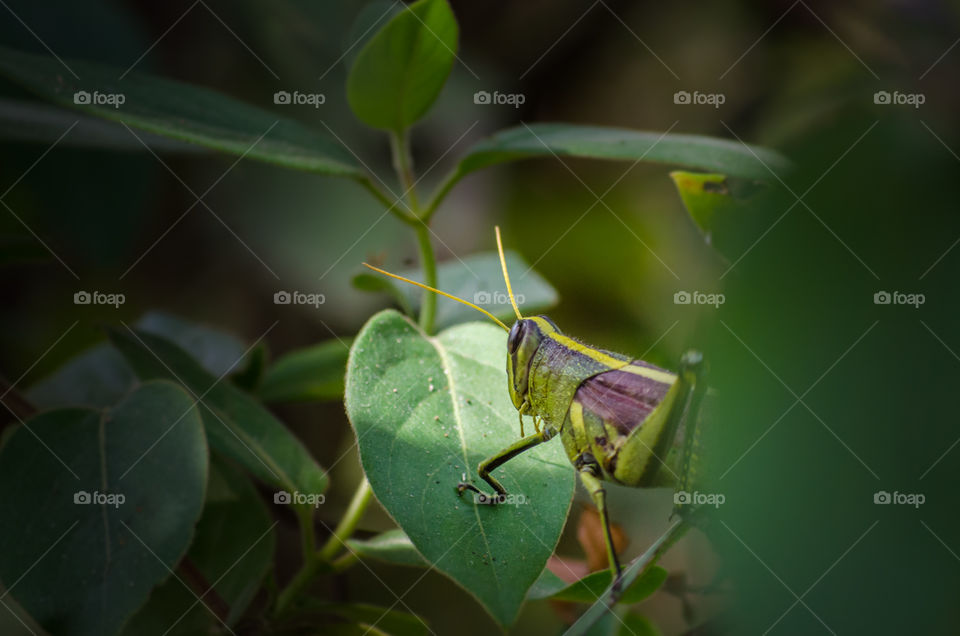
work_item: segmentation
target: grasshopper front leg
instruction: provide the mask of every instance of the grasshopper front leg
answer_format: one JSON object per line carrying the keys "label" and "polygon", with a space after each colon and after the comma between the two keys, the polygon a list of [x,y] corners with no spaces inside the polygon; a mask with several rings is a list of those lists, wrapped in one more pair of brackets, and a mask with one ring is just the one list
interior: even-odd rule
{"label": "grasshopper front leg", "polygon": [[511,459],[532,448],[552,438],[553,432],[546,428],[541,432],[530,436],[524,437],[491,457],[481,462],[478,467],[479,476],[494,488],[497,494],[492,496],[485,493],[472,484],[463,481],[457,484],[457,492],[460,496],[465,490],[471,490],[492,503],[502,502],[507,495],[507,491],[497,479],[493,477],[490,473]]}

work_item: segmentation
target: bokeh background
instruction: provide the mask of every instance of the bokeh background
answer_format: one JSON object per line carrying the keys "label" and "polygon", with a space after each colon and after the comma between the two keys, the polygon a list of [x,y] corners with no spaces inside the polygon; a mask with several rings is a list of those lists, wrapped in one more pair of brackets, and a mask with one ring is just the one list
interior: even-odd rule
{"label": "bokeh background", "polygon": [[[934,1],[638,3],[615,0],[452,2],[461,30],[460,60],[436,106],[415,130],[413,154],[427,192],[475,140],[521,121],[564,121],[712,135],[775,147],[796,162],[794,174],[771,175],[775,193],[736,224],[737,250],[725,258],[705,244],[678,197],[666,166],[549,159],[512,163],[470,176],[453,192],[434,220],[440,260],[493,248],[492,225],[501,224],[506,240],[558,289],[561,301],[549,314],[565,330],[589,342],[673,368],[686,347],[703,348],[710,361],[713,488],[726,496],[714,525],[675,548],[665,564],[710,593],[689,595],[705,633],[956,633],[960,619],[960,518],[955,484],[960,476],[960,422],[954,402],[960,377],[957,276],[960,265],[960,218],[954,190],[959,175],[960,7]],[[5,125],[0,153],[0,190],[19,218],[0,209],[0,228],[10,257],[1,269],[0,374],[28,386],[104,336],[100,327],[159,309],[224,329],[251,343],[278,319],[266,340],[273,355],[356,332],[371,313],[389,302],[350,287],[361,260],[379,259],[393,269],[416,265],[415,237],[354,184],[203,152],[164,155],[165,163],[198,194],[216,183],[204,199],[224,223],[198,204],[184,185],[148,153],[98,151],[62,143],[38,161],[48,145],[18,141],[16,126]],[[200,84],[335,134],[393,187],[387,140],[356,121],[345,102],[345,79],[359,17],[389,3],[224,0],[162,3],[5,0],[0,10],[0,44],[26,50],[87,59]],[[317,585],[318,595],[392,605],[395,590],[440,633],[487,634],[496,627],[478,605],[436,573],[377,566],[378,581],[362,567]],[[334,523],[360,477],[353,437],[340,403],[286,406],[276,410],[332,473],[328,526]],[[614,514],[632,540],[628,552],[636,555],[666,527],[671,494],[614,490]],[[125,293],[127,303],[117,310],[72,305],[77,280],[50,256],[25,262],[11,255],[33,240],[27,225],[78,275],[84,288]],[[666,633],[686,633],[679,599],[662,591],[641,607]],[[554,608],[540,602],[527,607],[513,633],[558,634],[564,626]],[[319,309],[274,306],[277,287],[318,290],[328,299]],[[282,519],[278,556],[281,577],[292,571],[299,551],[293,517]],[[673,304],[679,290],[723,291],[726,303],[716,309]],[[322,92],[327,102],[318,108],[273,105],[275,90]],[[481,90],[522,94],[523,105],[477,105],[472,95]],[[874,504],[877,491],[924,494],[920,507]],[[721,106],[675,104],[675,91],[723,94]],[[924,294],[922,306],[874,304],[880,291]],[[924,96],[921,106],[874,103],[877,90]],[[575,508],[559,552],[578,558]],[[391,521],[375,508],[365,516],[362,533],[386,529]],[[34,367],[34,362],[76,319],[80,323]],[[4,82],[4,96],[27,97]]]}

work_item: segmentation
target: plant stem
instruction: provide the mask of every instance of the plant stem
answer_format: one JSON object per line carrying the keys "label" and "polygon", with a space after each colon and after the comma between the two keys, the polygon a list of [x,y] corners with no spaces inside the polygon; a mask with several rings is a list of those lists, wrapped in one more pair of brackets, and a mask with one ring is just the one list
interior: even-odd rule
{"label": "plant stem", "polygon": [[382,190],[374,184],[368,176],[357,179],[358,183],[367,190],[379,201],[384,205],[387,210],[397,218],[407,224],[414,226],[419,222],[417,218],[401,208],[402,200],[393,202]]}
{"label": "plant stem", "polygon": [[463,175],[460,173],[459,169],[453,169],[444,179],[438,187],[421,214],[419,216],[422,222],[429,224],[430,220],[446,196],[457,183]]}
{"label": "plant stem", "polygon": [[[424,284],[436,288],[437,284],[437,273],[435,257],[430,240],[429,227],[424,221],[415,228],[421,257],[421,262],[424,273]],[[422,298],[419,322],[421,327],[428,335],[433,331],[436,308],[436,295],[425,290]]]}
{"label": "plant stem", "polygon": [[404,191],[404,196],[408,201],[415,217],[419,209],[412,166],[412,158],[410,152],[408,130],[400,132],[393,132],[390,136],[393,164],[402,184]]}
{"label": "plant stem", "polygon": [[[309,552],[304,553],[304,563],[299,571],[278,596],[275,613],[282,614],[302,592],[321,568],[329,571],[332,566],[331,561],[352,534],[371,500],[372,492],[368,481],[365,476],[354,494],[347,510],[333,532],[330,538],[318,552],[315,548],[313,533],[312,514],[308,515],[301,513],[298,509],[305,550],[309,547]],[[335,571],[341,571],[353,563],[341,563]],[[304,519],[307,519],[308,526],[304,526]]]}
{"label": "plant stem", "polygon": [[347,510],[325,544],[316,555],[321,562],[330,562],[345,545],[345,541],[351,536],[369,504],[372,496],[372,491],[368,480],[364,477],[354,494]]}

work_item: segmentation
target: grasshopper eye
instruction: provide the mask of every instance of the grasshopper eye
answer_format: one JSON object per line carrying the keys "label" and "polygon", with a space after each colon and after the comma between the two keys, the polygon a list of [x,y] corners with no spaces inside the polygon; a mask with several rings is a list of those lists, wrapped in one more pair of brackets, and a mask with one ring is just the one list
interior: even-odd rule
{"label": "grasshopper eye", "polygon": [[508,337],[508,353],[512,354],[516,352],[520,343],[522,330],[521,321],[515,322],[510,331]]}

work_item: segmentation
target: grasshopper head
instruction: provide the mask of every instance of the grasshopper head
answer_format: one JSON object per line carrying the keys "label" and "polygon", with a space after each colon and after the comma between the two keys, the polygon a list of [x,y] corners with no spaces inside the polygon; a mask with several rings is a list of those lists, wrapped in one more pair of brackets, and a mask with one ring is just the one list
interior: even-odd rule
{"label": "grasshopper head", "polygon": [[508,390],[515,407],[519,410],[527,399],[529,374],[532,361],[537,350],[545,338],[545,331],[558,331],[549,319],[541,316],[530,318],[521,318],[514,323],[509,333],[507,344],[508,351],[507,362]]}

